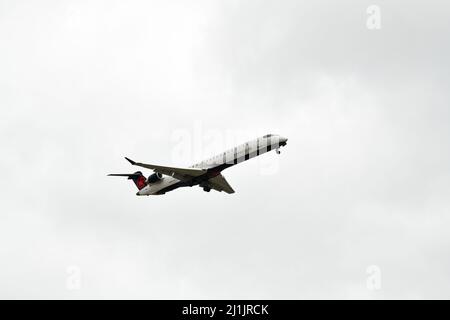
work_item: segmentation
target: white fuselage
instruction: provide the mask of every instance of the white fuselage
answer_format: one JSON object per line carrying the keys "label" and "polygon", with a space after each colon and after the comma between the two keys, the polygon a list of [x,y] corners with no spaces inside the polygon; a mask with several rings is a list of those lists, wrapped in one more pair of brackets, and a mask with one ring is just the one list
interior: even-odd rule
{"label": "white fuselage", "polygon": [[[221,170],[258,156],[272,150],[278,150],[279,147],[286,145],[287,139],[278,135],[265,135],[265,136],[255,139],[235,147],[199,163],[193,165],[191,168],[205,169],[206,170],[217,168],[221,171]],[[164,189],[170,189],[180,183],[180,180],[173,177],[164,175],[162,179],[154,183],[149,184],[139,191],[137,195],[152,195],[164,193]]]}

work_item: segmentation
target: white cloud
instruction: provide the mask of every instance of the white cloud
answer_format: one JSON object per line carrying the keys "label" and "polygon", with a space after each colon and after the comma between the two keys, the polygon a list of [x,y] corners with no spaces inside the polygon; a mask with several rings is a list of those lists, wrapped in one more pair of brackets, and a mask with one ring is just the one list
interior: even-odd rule
{"label": "white cloud", "polygon": [[[449,24],[443,3],[380,2],[383,29],[371,31],[366,28],[366,7],[372,3],[322,1],[318,5],[290,2],[222,2],[200,1],[195,3],[134,1],[125,3],[102,2],[2,2],[0,13],[0,120],[2,155],[0,234],[0,298],[448,298],[448,238],[449,144],[448,44]],[[175,165],[173,132],[181,129],[194,134],[198,123],[204,133],[218,132],[244,138],[253,132],[277,132],[290,138],[281,155],[269,154],[224,172],[237,194],[205,193],[198,188],[177,190],[160,197],[136,198],[132,183],[106,177],[106,173],[132,170],[122,157],[126,155],[147,162]],[[366,290],[366,268],[371,265],[381,266],[383,284],[379,293]],[[66,290],[67,266],[79,266],[82,276],[80,290]],[[261,175],[261,165],[277,161],[280,171],[274,175]]]}

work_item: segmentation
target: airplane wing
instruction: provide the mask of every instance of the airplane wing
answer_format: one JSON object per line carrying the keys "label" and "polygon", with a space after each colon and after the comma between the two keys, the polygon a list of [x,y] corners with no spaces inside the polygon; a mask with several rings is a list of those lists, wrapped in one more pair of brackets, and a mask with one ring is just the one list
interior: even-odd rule
{"label": "airplane wing", "polygon": [[149,169],[153,169],[156,172],[166,175],[171,176],[179,180],[184,180],[200,176],[206,173],[208,171],[202,169],[194,168],[182,168],[162,166],[147,164],[136,162],[126,157],[124,158],[131,163],[131,164]]}
{"label": "airplane wing", "polygon": [[226,180],[225,177],[221,174],[218,175],[208,180],[208,183],[211,187],[212,188],[220,192],[221,191],[223,191],[230,194],[235,192]]}

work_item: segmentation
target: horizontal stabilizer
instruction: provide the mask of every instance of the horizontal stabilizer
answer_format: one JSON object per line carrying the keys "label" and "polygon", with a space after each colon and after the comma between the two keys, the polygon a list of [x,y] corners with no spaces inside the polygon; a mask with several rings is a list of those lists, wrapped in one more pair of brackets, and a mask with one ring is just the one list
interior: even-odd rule
{"label": "horizontal stabilizer", "polygon": [[146,186],[147,184],[147,180],[143,175],[141,171],[139,171],[129,174],[108,174],[108,176],[113,176],[128,177],[128,179],[133,180],[133,181],[138,188],[140,190]]}
{"label": "horizontal stabilizer", "polygon": [[131,178],[131,177],[135,177],[135,176],[137,177],[141,174],[132,173],[130,174],[109,174],[106,176],[119,176]]}

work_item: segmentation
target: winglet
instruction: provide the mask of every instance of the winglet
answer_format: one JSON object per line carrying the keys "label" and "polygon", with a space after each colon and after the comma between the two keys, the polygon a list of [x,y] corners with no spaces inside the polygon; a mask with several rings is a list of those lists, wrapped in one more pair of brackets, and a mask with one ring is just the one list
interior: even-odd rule
{"label": "winglet", "polygon": [[137,163],[132,160],[126,157],[124,158],[133,165],[134,165],[136,164]]}

